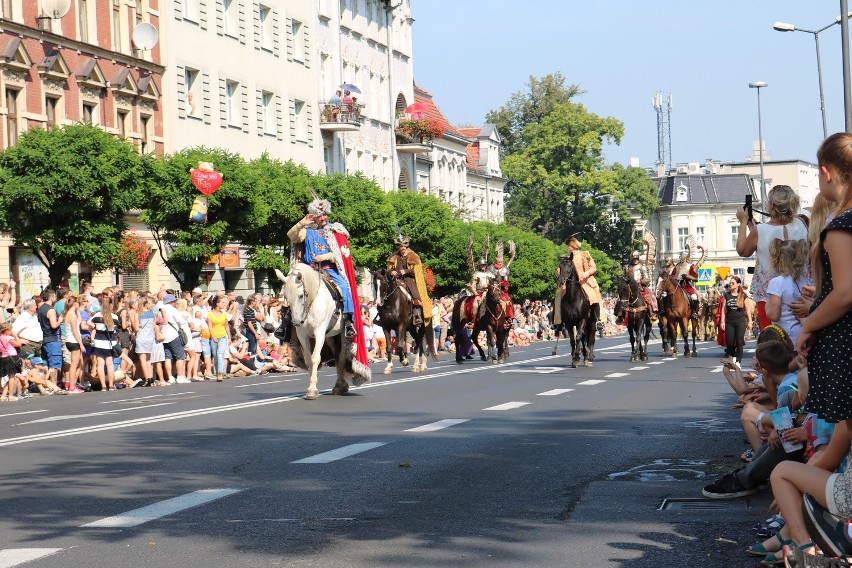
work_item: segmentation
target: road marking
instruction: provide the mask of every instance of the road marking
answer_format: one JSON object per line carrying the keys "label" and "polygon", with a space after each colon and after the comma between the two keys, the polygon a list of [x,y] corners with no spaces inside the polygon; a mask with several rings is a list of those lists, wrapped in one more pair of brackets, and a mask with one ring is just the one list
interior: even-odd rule
{"label": "road marking", "polygon": [[8,549],[0,550],[0,568],[11,568],[15,566],[54,554],[62,550],[61,548],[21,548],[19,549]]}
{"label": "road marking", "polygon": [[155,394],[157,395],[152,395],[132,398],[119,400],[115,400],[103,401],[99,402],[99,404],[110,404],[125,403],[155,398],[166,396],[163,394]]}
{"label": "road marking", "polygon": [[53,416],[34,420],[18,424],[19,425],[23,425],[41,423],[74,419],[79,418],[84,418],[107,415],[128,411],[146,410],[147,409],[162,406],[177,404],[174,402],[160,402],[160,403],[137,407],[131,407],[90,413],[86,414]]}
{"label": "road marking", "polygon": [[[607,375],[605,375],[605,377],[610,378],[617,378],[624,377],[629,375],[629,373],[614,372]],[[582,384],[584,383],[579,383]]]}
{"label": "road marking", "polygon": [[445,419],[432,423],[428,424],[405,430],[407,432],[429,432],[436,431],[459,424],[469,421],[471,419]]}
{"label": "road marking", "polygon": [[582,385],[591,386],[606,382],[605,380],[589,380],[582,382],[578,383],[578,386]]}
{"label": "road marking", "polygon": [[299,460],[290,463],[309,463],[313,464],[328,463],[376,448],[384,445],[388,442],[368,442],[364,443],[358,443],[349,445]]}
{"label": "road marking", "polygon": [[575,389],[554,389],[552,390],[543,392],[538,394],[537,396],[555,396],[569,392],[573,391]]}
{"label": "road marking", "polygon": [[655,362],[650,362],[647,364],[652,365],[658,365],[663,364],[664,361],[653,361]]}
{"label": "road marking", "polygon": [[532,403],[526,402],[519,402],[510,402],[483,409],[487,411],[490,410],[500,411],[505,410],[509,410],[522,407]]}
{"label": "road marking", "polygon": [[291,379],[286,379],[274,381],[264,382],[259,383],[243,384],[234,386],[234,388],[244,388],[263,385],[276,384],[287,382],[297,381],[303,379],[295,378],[289,378]]}
{"label": "road marking", "polygon": [[24,415],[26,414],[39,413],[47,412],[47,410],[34,410],[30,411],[27,411],[15,413],[4,414],[0,414],[0,418],[11,416]]}
{"label": "road marking", "polygon": [[501,373],[525,373],[548,374],[556,372],[563,370],[561,367],[535,367],[532,369],[514,369],[504,370],[498,371]]}
{"label": "road marking", "polygon": [[646,366],[637,366],[629,369],[628,369],[629,371],[644,370],[650,368]]}
{"label": "road marking", "polygon": [[206,489],[193,492],[147,506],[136,509],[117,515],[82,525],[81,528],[127,528],[135,526],[219,499],[241,491],[243,489],[231,488],[224,488],[220,489]]}
{"label": "road marking", "polygon": [[711,372],[722,372],[723,368],[723,366],[718,366],[720,367],[716,367],[712,369],[711,368]]}

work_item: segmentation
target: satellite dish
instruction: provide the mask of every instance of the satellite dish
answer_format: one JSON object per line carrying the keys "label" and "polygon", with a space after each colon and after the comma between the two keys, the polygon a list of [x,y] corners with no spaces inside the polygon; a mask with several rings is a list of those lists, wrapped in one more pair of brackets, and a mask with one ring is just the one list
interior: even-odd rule
{"label": "satellite dish", "polygon": [[141,51],[147,51],[152,49],[158,42],[158,31],[152,24],[145,22],[137,25],[134,29],[132,35],[132,40],[135,47]]}
{"label": "satellite dish", "polygon": [[71,5],[71,0],[42,0],[41,3],[43,13],[48,17],[52,19],[60,19],[68,13]]}

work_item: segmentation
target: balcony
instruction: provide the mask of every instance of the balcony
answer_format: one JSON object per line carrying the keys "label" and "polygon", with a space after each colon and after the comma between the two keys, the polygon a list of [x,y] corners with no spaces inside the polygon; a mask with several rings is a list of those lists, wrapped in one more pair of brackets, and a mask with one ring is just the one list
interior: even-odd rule
{"label": "balcony", "polygon": [[436,138],[443,136],[444,130],[443,126],[437,121],[433,119],[424,119],[406,120],[404,119],[399,121],[396,131],[396,148],[399,153],[426,153],[432,150],[433,146],[432,141]]}
{"label": "balcony", "polygon": [[338,103],[330,101],[321,101],[320,106],[321,111],[320,118],[320,126],[321,130],[331,132],[352,132],[360,130],[363,120],[362,111],[365,105],[355,102],[348,102]]}

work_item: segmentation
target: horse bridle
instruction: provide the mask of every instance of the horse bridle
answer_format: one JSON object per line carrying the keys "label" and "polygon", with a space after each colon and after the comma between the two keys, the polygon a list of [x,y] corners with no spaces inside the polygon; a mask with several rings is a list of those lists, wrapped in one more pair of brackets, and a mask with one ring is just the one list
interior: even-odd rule
{"label": "horse bridle", "polygon": [[632,293],[632,289],[631,282],[629,277],[623,277],[627,288],[627,296],[626,300],[627,304],[626,310],[634,312],[639,312],[648,309],[647,305],[644,306],[632,307],[640,301],[642,295],[640,290],[637,296],[631,301]]}

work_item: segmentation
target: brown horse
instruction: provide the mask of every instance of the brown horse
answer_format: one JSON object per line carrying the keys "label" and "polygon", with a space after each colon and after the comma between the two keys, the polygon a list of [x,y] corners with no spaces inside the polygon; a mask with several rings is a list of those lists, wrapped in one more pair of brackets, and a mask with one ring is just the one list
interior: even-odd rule
{"label": "brown horse", "polygon": [[[508,331],[505,327],[505,308],[501,299],[502,294],[498,281],[492,281],[483,295],[482,302],[485,307],[479,310],[483,315],[476,317],[471,334],[473,344],[479,352],[482,362],[490,359],[492,363],[503,363],[508,357]],[[455,302],[452,315],[452,326],[455,334],[456,352],[456,364],[462,364],[465,359],[465,328],[469,322],[465,315],[465,302],[469,297],[458,298]],[[488,350],[487,357],[478,340],[479,335],[483,330],[486,334]]]}
{"label": "brown horse", "polygon": [[715,339],[717,331],[715,324],[715,320],[718,309],[718,302],[719,294],[716,288],[710,288],[705,297],[700,300],[698,316],[698,331],[701,336],[703,341],[707,341],[711,339]]}
{"label": "brown horse", "polygon": [[666,319],[666,333],[669,345],[664,351],[665,356],[669,354],[677,358],[677,347],[678,327],[684,342],[684,353],[687,358],[697,355],[696,343],[697,325],[692,325],[692,350],[690,352],[688,336],[689,323],[692,315],[689,296],[677,283],[672,276],[666,276],[660,284],[660,289],[663,293],[663,299],[660,305],[660,312]]}

